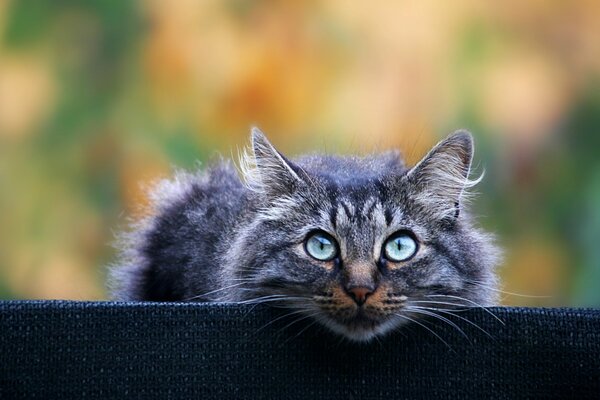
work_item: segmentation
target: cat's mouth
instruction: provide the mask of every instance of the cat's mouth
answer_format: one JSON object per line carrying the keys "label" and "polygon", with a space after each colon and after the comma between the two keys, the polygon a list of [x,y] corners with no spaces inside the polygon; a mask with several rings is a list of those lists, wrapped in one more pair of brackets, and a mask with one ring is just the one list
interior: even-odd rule
{"label": "cat's mouth", "polygon": [[351,340],[358,341],[367,341],[378,335],[383,334],[394,328],[397,324],[395,319],[391,316],[374,316],[369,313],[363,308],[359,308],[351,315],[340,316],[334,315],[327,315],[324,322],[326,326],[336,333],[340,334]]}

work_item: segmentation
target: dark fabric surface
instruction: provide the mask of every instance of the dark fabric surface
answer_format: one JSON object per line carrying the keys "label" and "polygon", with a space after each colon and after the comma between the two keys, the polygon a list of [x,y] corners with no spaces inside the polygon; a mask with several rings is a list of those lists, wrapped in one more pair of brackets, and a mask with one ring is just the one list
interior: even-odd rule
{"label": "dark fabric surface", "polygon": [[457,327],[431,322],[427,324],[438,336],[419,326],[413,326],[369,344],[348,343],[312,325],[292,318],[280,318],[277,310],[260,307],[218,304],[196,304],[25,301],[0,303],[0,399],[23,398],[57,399],[76,398],[187,398],[210,399],[266,398],[273,399],[401,399],[572,398],[585,399],[600,398],[600,311],[585,309],[539,309],[509,308],[473,309],[459,314],[461,318],[451,317]]}

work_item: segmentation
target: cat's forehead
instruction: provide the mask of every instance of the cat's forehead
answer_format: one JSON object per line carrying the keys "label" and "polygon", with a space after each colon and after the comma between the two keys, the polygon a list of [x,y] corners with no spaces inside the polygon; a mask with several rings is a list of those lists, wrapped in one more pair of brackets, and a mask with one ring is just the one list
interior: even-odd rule
{"label": "cat's forehead", "polygon": [[407,219],[407,206],[404,202],[403,196],[399,196],[397,190],[392,191],[389,187],[389,178],[398,176],[397,174],[382,172],[378,172],[374,170],[364,171],[353,176],[347,177],[342,169],[331,168],[318,171],[311,171],[310,174],[319,181],[318,189],[310,185],[305,189],[311,192],[315,191],[310,197],[317,200],[317,208],[321,210],[323,217],[327,216],[337,228],[349,225],[373,225],[384,226],[397,225]]}
{"label": "cat's forehead", "polygon": [[427,229],[412,217],[407,205],[374,193],[369,196],[362,195],[358,196],[340,196],[327,203],[326,209],[322,210],[320,217],[325,224],[333,231],[344,235],[349,234],[354,235],[360,232],[363,237],[366,233],[371,233],[375,236],[390,234],[400,229],[410,229],[420,236],[429,237]]}
{"label": "cat's forehead", "polygon": [[370,180],[381,178],[392,174],[397,175],[406,172],[406,168],[399,152],[395,151],[389,151],[381,153],[363,156],[315,155],[304,156],[295,160],[298,165],[309,174],[314,176],[318,176],[335,184],[343,185],[355,182],[366,182]]}
{"label": "cat's forehead", "polygon": [[410,207],[407,193],[403,193],[402,185],[398,185],[398,179],[408,172],[399,153],[392,151],[365,156],[310,155],[295,160],[296,164],[312,179],[311,183],[318,182],[316,186],[308,184],[305,188],[309,193],[302,193],[302,198],[312,199],[312,217],[319,219],[319,223],[342,236],[378,237],[402,229],[410,229],[426,236],[426,227],[421,227]]}
{"label": "cat's forehead", "polygon": [[330,217],[331,222],[334,228],[341,228],[350,225],[363,224],[367,222],[382,226],[391,224],[394,219],[401,219],[403,215],[402,209],[392,210],[384,205],[380,198],[376,196],[372,196],[361,199],[357,198],[340,197],[331,204]]}

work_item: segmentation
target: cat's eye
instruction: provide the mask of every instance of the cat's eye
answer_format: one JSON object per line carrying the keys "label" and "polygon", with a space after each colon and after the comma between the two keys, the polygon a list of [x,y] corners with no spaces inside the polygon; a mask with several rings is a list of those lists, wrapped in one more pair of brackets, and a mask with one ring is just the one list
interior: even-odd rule
{"label": "cat's eye", "polygon": [[320,231],[312,234],[305,240],[305,250],[310,256],[320,261],[329,261],[335,258],[338,253],[338,248],[335,239],[328,234]]}
{"label": "cat's eye", "polygon": [[384,254],[387,259],[393,262],[399,262],[408,260],[416,254],[418,247],[417,243],[411,234],[404,232],[400,232],[391,236],[384,244]]}

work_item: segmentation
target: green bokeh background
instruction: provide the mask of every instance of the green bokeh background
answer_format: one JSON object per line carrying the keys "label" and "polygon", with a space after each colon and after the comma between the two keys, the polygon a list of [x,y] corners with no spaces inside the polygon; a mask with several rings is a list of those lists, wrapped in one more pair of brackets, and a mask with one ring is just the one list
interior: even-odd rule
{"label": "green bokeh background", "polygon": [[257,123],[284,153],[292,155],[307,151],[363,153],[395,147],[402,149],[409,163],[415,163],[432,144],[456,128],[469,128],[475,134],[477,172],[486,171],[473,206],[483,227],[496,233],[506,255],[501,271],[504,290],[527,296],[503,295],[504,304],[600,306],[600,3],[589,1],[559,2],[393,2],[383,3],[248,1],[142,1],[0,0],[0,298],[107,299],[104,283],[107,265],[114,260],[113,237],[146,203],[143,188],[169,175],[173,167],[189,168],[218,154],[235,157],[247,141],[249,127]]}

